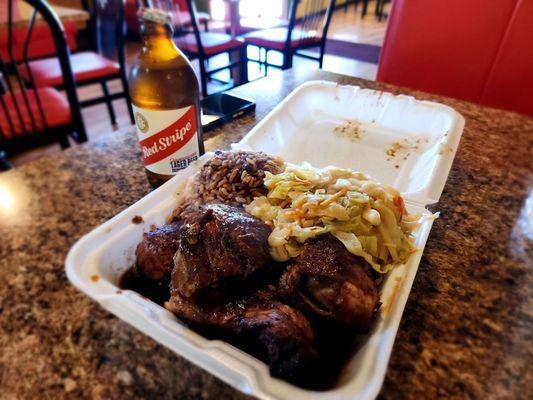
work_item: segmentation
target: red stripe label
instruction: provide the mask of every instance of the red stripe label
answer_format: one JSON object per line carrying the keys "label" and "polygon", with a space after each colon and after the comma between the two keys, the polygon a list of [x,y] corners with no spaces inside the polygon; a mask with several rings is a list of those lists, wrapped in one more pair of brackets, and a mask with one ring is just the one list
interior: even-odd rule
{"label": "red stripe label", "polygon": [[193,104],[186,113],[173,123],[159,132],[141,141],[140,142],[144,165],[150,165],[160,161],[174,154],[189,142],[197,131],[195,108]]}

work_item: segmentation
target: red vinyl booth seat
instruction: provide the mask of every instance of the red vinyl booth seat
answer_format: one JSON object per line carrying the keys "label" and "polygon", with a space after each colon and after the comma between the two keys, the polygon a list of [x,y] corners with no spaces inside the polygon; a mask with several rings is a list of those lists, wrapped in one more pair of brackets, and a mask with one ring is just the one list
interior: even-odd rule
{"label": "red vinyl booth seat", "polygon": [[499,107],[533,115],[533,11],[533,0],[499,0],[497,5],[485,0],[394,0],[392,7],[384,43],[381,53],[377,79],[381,81],[466,100],[477,103]]}
{"label": "red vinyl booth seat", "polygon": [[[56,53],[56,48],[54,40],[48,26],[36,24],[33,29],[28,49],[28,58],[32,59],[55,55]],[[24,45],[27,33],[27,27],[22,28],[13,28],[13,55],[16,62],[23,61],[24,57],[23,55]],[[65,23],[64,28],[68,45],[71,51],[75,51],[77,47],[76,37],[79,27],[74,23]],[[0,29],[0,55],[5,62],[11,61],[8,49],[8,33],[6,29]]]}
{"label": "red vinyl booth seat", "polygon": [[[67,125],[71,122],[71,114],[68,102],[56,89],[50,88],[38,88],[37,92],[46,122],[48,128],[54,128]],[[31,118],[33,117],[35,123],[38,131],[42,130],[46,127],[39,111],[39,104],[37,100],[33,89],[26,89],[25,91],[29,106],[29,111],[26,107],[22,91],[15,92],[16,103],[18,104],[25,127],[30,131],[33,127]],[[13,130],[6,117],[6,111],[0,105],[0,124],[3,134],[3,139],[12,139],[14,135],[21,135],[23,131],[11,94],[8,92],[2,96],[6,106],[7,112],[11,118],[13,125]]]}
{"label": "red vinyl booth seat", "polygon": [[[113,61],[109,60],[97,53],[91,52],[79,52],[81,53],[72,54],[70,58],[72,71],[74,75],[76,82],[80,83],[89,81],[100,78],[105,78],[111,75],[117,75],[121,72],[119,64]],[[62,72],[58,58],[55,57],[32,61],[28,63],[31,70],[34,84],[39,87],[50,86],[59,86],[63,84],[63,77]],[[26,81],[31,81],[25,64],[20,69],[21,74]]]}

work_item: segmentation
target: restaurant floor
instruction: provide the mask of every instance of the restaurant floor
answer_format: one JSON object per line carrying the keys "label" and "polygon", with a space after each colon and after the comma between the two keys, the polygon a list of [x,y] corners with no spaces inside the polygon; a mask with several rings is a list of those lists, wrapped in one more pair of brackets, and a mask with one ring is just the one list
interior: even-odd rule
{"label": "restaurant floor", "polygon": [[[328,38],[352,42],[382,45],[386,26],[386,21],[380,22],[371,14],[362,19],[360,15],[360,10],[356,13],[352,5],[346,12],[343,7],[334,12]],[[377,65],[352,59],[325,54],[323,69],[329,71],[370,80],[375,80],[377,72]],[[103,136],[113,134],[113,129],[105,105],[104,104],[83,109],[82,112],[89,139],[91,141]],[[18,165],[61,151],[59,145],[48,145],[9,158],[11,162]],[[131,125],[124,100],[114,100],[114,105],[117,116],[118,128]],[[101,88],[98,84],[77,89],[81,100],[101,95]],[[294,69],[314,69],[318,67],[316,62],[298,57],[294,57]],[[127,42],[127,53],[128,65],[132,65],[139,49],[139,43],[133,42]],[[255,63],[249,63],[249,71],[250,79],[255,79],[261,76],[262,72]],[[112,92],[119,91],[121,87],[119,80],[111,82],[110,87]],[[267,74],[272,75],[281,73],[279,69],[269,68]],[[210,84],[209,93],[221,89],[214,84]],[[193,61],[193,66],[198,75],[199,69],[197,61]],[[213,60],[214,65],[224,60]],[[276,58],[275,52],[271,57]],[[374,9],[369,5],[369,10]]]}

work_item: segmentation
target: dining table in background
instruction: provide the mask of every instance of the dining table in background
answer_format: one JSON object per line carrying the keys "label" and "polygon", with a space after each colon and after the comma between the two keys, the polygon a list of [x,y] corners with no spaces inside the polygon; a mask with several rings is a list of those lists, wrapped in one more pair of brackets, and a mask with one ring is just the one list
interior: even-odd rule
{"label": "dining table in background", "polygon": [[[51,6],[57,15],[62,23],[70,22],[83,23],[90,19],[90,14],[86,11],[80,8],[69,7],[53,4],[52,1]],[[21,0],[19,0],[15,6],[13,13],[14,18],[13,21],[13,27],[26,27],[32,16],[34,9],[31,5]],[[8,18],[7,13],[2,13],[0,16],[0,29],[7,29],[8,25]],[[0,0],[0,10],[7,10],[7,9],[4,3],[8,0]],[[38,13],[36,20],[37,25],[41,18]]]}
{"label": "dining table in background", "polygon": [[[431,206],[431,211],[440,211],[429,238],[401,322],[380,396],[384,399],[491,398],[533,399],[533,279],[532,228],[533,190],[531,151],[533,144],[533,119],[513,113],[484,107],[465,102],[326,72],[293,69],[237,88],[234,92],[257,100],[256,112],[205,134],[206,150],[225,149],[241,138],[298,85],[310,80],[321,79],[415,96],[419,99],[436,101],[449,105],[464,116],[466,125],[447,183],[438,204]],[[80,237],[134,203],[151,191],[145,175],[134,128],[129,128],[24,165],[0,174],[0,383],[2,398],[168,399],[172,398],[243,399],[247,397],[110,314],[70,284],[65,274],[64,263],[68,250]]]}

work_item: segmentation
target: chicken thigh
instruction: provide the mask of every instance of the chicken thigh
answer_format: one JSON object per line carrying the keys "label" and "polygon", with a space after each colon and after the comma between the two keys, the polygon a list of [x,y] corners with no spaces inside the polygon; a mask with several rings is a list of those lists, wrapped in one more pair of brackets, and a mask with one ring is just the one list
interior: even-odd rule
{"label": "chicken thigh", "polygon": [[171,288],[177,290],[182,296],[191,297],[203,288],[216,287],[224,281],[237,277],[241,280],[246,279],[253,272],[270,264],[271,260],[267,239],[272,229],[262,221],[246,213],[242,208],[218,204],[201,206],[195,218],[191,218],[188,224],[184,225],[181,232],[182,236],[179,248],[175,255],[174,260],[175,267],[172,273]]}
{"label": "chicken thigh", "polygon": [[137,247],[136,252],[136,266],[137,272],[152,280],[163,280],[168,282],[172,271],[174,267],[174,256],[179,247],[181,234],[180,231],[182,224],[179,223],[165,224],[161,227],[148,232],[144,234],[143,239]]}
{"label": "chicken thigh", "polygon": [[221,301],[212,290],[207,293],[193,299],[184,297],[174,289],[170,301],[165,303],[165,307],[187,323],[203,327],[213,328],[239,340],[239,343],[247,343],[247,347],[267,362],[273,375],[294,381],[304,378],[305,373],[317,358],[317,353],[315,349],[315,335],[312,327],[304,315],[297,310],[276,300],[268,290],[261,290],[243,297],[235,298],[228,301]]}
{"label": "chicken thigh", "polygon": [[368,266],[363,260],[347,251],[343,244],[331,235],[327,235],[320,239],[305,244],[302,252],[288,268],[280,280],[280,295],[290,304],[307,314],[316,316],[350,325],[361,331],[367,331],[375,319],[377,311],[380,305],[377,286],[372,277]]}

